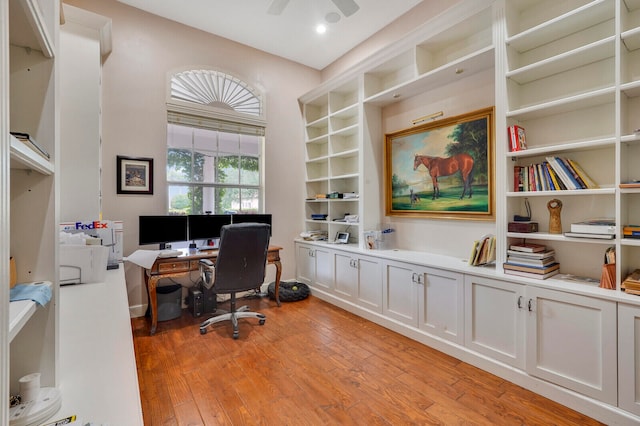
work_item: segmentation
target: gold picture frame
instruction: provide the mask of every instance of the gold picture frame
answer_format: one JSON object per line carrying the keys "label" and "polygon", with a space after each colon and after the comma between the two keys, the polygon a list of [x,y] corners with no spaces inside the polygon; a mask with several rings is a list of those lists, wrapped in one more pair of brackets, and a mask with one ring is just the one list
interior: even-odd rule
{"label": "gold picture frame", "polygon": [[490,107],[461,115],[431,122],[385,135],[384,161],[385,177],[385,200],[386,214],[393,216],[409,216],[442,219],[495,220],[494,181],[494,108]]}

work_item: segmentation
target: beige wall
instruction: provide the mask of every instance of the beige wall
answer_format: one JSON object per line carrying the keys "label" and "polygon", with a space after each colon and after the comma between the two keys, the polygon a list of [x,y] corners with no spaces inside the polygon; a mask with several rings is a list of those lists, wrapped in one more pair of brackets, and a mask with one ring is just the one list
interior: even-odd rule
{"label": "beige wall", "polygon": [[[102,207],[104,219],[122,219],[125,227],[124,254],[128,255],[137,249],[138,216],[145,214],[162,214],[166,212],[167,198],[165,181],[166,149],[166,117],[165,98],[167,74],[173,70],[186,67],[217,69],[235,75],[266,93],[267,128],[265,172],[266,194],[266,212],[273,214],[274,232],[272,243],[282,246],[283,279],[292,279],[295,275],[294,239],[301,230],[303,214],[303,143],[301,117],[297,98],[320,83],[320,75],[318,71],[212,35],[143,12],[112,0],[68,0],[69,4],[100,14],[113,20],[113,50],[103,66],[102,177],[103,198]],[[116,195],[116,155],[152,157],[154,161],[154,196]],[[139,268],[125,262],[130,307],[135,308],[147,302]],[[270,266],[267,279],[272,280],[274,274]]]}

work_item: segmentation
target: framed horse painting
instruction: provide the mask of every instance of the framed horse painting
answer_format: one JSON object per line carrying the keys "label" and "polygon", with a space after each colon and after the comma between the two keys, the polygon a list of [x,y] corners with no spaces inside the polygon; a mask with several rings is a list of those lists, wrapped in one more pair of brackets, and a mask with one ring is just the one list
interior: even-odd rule
{"label": "framed horse painting", "polygon": [[443,119],[385,135],[385,202],[387,215],[421,216],[433,218],[477,220],[494,220],[493,124],[494,108],[490,107],[462,115]]}

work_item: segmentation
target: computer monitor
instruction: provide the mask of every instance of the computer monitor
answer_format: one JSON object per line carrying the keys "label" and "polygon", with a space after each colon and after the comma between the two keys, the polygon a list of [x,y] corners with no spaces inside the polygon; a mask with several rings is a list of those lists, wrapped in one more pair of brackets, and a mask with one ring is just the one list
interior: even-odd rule
{"label": "computer monitor", "polygon": [[273,234],[272,221],[272,214],[232,214],[232,223],[250,223],[248,222],[257,223],[263,223],[271,225],[271,235]]}
{"label": "computer monitor", "polygon": [[139,245],[159,244],[161,249],[166,249],[166,243],[187,241],[188,237],[188,219],[186,215],[159,215],[157,216],[139,216]]}
{"label": "computer monitor", "polygon": [[189,235],[188,239],[193,241],[198,240],[206,240],[218,238],[220,237],[220,230],[222,226],[232,223],[232,217],[228,214],[223,215],[188,215],[188,222],[189,228],[188,235]]}

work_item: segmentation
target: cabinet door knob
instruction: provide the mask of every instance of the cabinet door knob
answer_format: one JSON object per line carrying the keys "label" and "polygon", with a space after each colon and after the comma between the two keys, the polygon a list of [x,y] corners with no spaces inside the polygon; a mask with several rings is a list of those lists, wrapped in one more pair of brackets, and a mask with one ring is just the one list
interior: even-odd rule
{"label": "cabinet door knob", "polygon": [[529,299],[528,304],[528,308],[529,312],[532,312],[533,310],[533,299]]}
{"label": "cabinet door knob", "polygon": [[522,309],[522,301],[523,297],[521,296],[519,296],[517,301],[517,305],[518,309]]}

